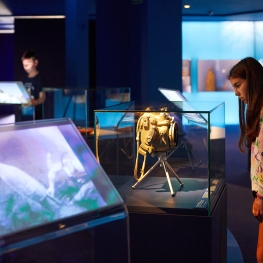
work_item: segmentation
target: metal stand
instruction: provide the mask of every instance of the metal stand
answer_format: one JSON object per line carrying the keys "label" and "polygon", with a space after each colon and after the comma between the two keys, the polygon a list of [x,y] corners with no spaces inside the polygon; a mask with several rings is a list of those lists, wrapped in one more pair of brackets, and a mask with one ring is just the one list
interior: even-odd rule
{"label": "metal stand", "polygon": [[181,186],[185,184],[180,180],[178,176],[174,171],[167,161],[167,159],[174,151],[174,150],[167,156],[166,157],[166,152],[161,152],[157,153],[158,159],[158,161],[143,175],[139,178],[139,179],[132,187],[134,190],[138,183],[139,183],[159,164],[163,167],[166,175],[170,190],[172,196],[175,196],[168,171],[168,169],[173,173],[179,182]]}

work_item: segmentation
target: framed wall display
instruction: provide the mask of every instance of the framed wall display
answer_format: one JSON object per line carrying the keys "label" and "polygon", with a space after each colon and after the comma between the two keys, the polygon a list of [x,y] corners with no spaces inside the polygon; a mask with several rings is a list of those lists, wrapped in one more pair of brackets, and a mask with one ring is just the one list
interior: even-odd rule
{"label": "framed wall display", "polygon": [[230,70],[239,60],[198,60],[198,91],[233,91],[231,84],[227,78],[227,76]]}
{"label": "framed wall display", "polygon": [[182,91],[187,92],[191,92],[191,85],[190,68],[190,60],[183,60],[182,63]]}

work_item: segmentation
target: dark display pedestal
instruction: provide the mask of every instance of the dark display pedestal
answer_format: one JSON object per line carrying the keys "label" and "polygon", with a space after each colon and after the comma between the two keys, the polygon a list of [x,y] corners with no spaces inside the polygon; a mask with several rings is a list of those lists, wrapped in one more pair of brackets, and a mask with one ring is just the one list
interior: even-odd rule
{"label": "dark display pedestal", "polygon": [[0,256],[0,263],[34,263],[32,262],[41,263],[86,263],[101,263],[105,262],[110,263],[121,262],[126,263],[130,262],[129,255],[129,249],[126,220],[118,220],[107,223],[89,229],[83,230],[63,236],[60,236],[55,234],[53,239],[38,243],[29,245],[26,247],[20,249],[16,249]]}
{"label": "dark display pedestal", "polygon": [[[187,263],[191,262],[222,263],[226,262],[227,256],[227,242],[226,187],[224,183],[220,190],[216,203],[209,217],[206,210],[193,209],[187,208],[188,203],[192,203],[194,190],[194,185],[197,186],[195,179],[181,179],[186,182],[183,192],[178,191],[175,197],[168,196],[169,190],[160,191],[160,181],[164,181],[164,178],[156,178],[152,177],[139,189],[131,189],[132,182],[128,182],[119,189],[129,211],[130,231],[131,263],[159,262],[174,262]],[[178,208],[180,202],[183,202],[181,195],[184,195],[185,209]],[[172,180],[173,185],[176,187],[176,182]],[[166,200],[163,196],[166,195]]]}

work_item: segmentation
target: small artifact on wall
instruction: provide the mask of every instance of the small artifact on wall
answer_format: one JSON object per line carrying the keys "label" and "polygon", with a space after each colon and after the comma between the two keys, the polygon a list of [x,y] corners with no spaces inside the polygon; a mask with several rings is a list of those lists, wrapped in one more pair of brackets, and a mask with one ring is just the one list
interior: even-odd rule
{"label": "small artifact on wall", "polygon": [[213,72],[212,68],[209,68],[207,72],[206,81],[206,91],[215,91],[216,89],[216,85],[215,76]]}
{"label": "small artifact on wall", "polygon": [[239,60],[198,60],[198,91],[233,91],[231,84],[227,79],[227,75],[230,70]]}

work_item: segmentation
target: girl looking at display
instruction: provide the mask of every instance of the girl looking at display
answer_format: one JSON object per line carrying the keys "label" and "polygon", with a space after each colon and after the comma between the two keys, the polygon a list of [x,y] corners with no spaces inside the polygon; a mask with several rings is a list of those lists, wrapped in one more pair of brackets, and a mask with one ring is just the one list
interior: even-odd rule
{"label": "girl looking at display", "polygon": [[263,183],[263,67],[258,61],[251,57],[247,57],[238,62],[230,71],[228,78],[233,86],[235,94],[239,99],[239,120],[241,132],[238,145],[241,152],[246,152],[245,148],[251,149],[251,156],[250,173],[252,192],[254,199],[252,207],[252,213],[259,222],[258,241],[256,255],[258,263],[263,263]]}

